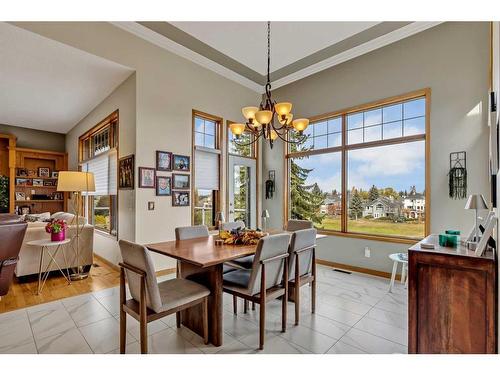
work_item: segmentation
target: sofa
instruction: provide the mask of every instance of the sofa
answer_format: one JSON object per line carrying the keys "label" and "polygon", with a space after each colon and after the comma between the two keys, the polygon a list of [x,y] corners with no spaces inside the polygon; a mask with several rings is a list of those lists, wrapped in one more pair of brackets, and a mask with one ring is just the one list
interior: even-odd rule
{"label": "sofa", "polygon": [[[26,244],[32,240],[49,239],[49,235],[45,230],[46,222],[37,221],[33,222],[29,222],[21,248],[15,273],[18,278],[34,274],[38,274],[39,270],[40,254],[41,248],[38,246],[30,246]],[[55,258],[60,267],[65,269],[64,254],[68,263],[68,267],[83,266],[88,271],[93,263],[93,247],[94,227],[86,223],[85,218],[80,218],[80,238],[79,242],[80,256],[80,263],[77,262],[76,255],[76,240],[62,247]],[[67,220],[68,226],[66,234],[66,238],[74,238],[76,234],[76,216],[70,213],[62,212],[58,212],[51,215],[50,218]],[[44,256],[44,270],[50,260],[50,256]],[[57,270],[57,266],[53,263],[49,269],[51,271]],[[55,250],[51,248],[51,253]]]}
{"label": "sofa", "polygon": [[9,288],[11,284],[19,253],[27,227],[27,225],[18,215],[6,214],[0,214],[0,294],[0,298],[8,293]]}

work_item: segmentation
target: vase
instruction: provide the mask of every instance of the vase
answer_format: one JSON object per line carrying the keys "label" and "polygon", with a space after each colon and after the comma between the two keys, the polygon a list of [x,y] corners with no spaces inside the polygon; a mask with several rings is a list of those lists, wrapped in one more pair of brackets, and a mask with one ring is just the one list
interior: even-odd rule
{"label": "vase", "polygon": [[56,242],[65,240],[65,231],[62,231],[58,233],[51,233],[51,241]]}

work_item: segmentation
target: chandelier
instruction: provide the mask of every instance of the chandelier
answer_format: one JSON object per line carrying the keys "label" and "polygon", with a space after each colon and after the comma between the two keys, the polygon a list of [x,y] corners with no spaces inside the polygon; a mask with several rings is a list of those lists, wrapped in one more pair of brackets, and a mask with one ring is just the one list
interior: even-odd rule
{"label": "chandelier", "polygon": [[[270,22],[267,22],[267,82],[265,88],[265,94],[259,107],[250,106],[242,108],[242,113],[246,120],[246,123],[234,123],[230,125],[230,130],[235,135],[234,144],[241,146],[247,146],[256,142],[261,138],[268,140],[272,149],[274,141],[278,138],[287,143],[291,143],[295,144],[302,143],[306,137],[303,133],[309,124],[309,120],[305,118],[301,118],[293,120],[293,114],[291,113],[292,103],[286,102],[277,102],[272,99],[270,77]],[[246,132],[252,136],[250,142],[245,143],[241,136]],[[274,123],[275,116],[279,125]]]}

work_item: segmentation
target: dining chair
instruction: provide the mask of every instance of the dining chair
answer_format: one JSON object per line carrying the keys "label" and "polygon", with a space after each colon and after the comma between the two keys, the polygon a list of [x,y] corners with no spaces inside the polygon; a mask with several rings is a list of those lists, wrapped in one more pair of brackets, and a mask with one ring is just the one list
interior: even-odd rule
{"label": "dining chair", "polygon": [[179,227],[175,228],[175,232],[176,240],[185,240],[204,237],[208,237],[209,235],[208,227],[205,225],[194,225],[196,226],[191,226]]}
{"label": "dining chair", "polygon": [[313,228],[313,223],[312,221],[304,220],[291,219],[287,221],[286,229],[287,231],[292,232],[299,230],[308,229]]}
{"label": "dining chair", "polygon": [[295,325],[299,325],[300,313],[300,288],[307,284],[311,284],[311,309],[313,314],[315,312],[316,298],[316,275],[315,254],[316,236],[317,230],[315,228],[298,230],[292,233],[289,251],[290,256],[289,261],[289,288],[295,304]]}
{"label": "dining chair", "polygon": [[[158,284],[151,256],[144,246],[120,239],[119,244],[123,262],[119,263],[120,269],[120,353],[125,354],[126,336],[126,314],[130,315],[140,323],[140,340],[141,354],[146,354],[148,350],[147,335],[147,324],[171,314],[178,313],[187,308],[200,304],[202,309],[203,331],[204,342],[208,345],[208,297],[210,293],[209,289],[193,281],[179,278],[167,280]],[[127,280],[132,298],[127,301],[125,286]]]}
{"label": "dining chair", "polygon": [[288,265],[290,234],[285,233],[262,237],[258,243],[252,268],[249,270],[237,270],[223,275],[223,290],[227,293],[242,298],[246,301],[250,301],[260,305],[260,313],[259,324],[260,328],[259,349],[263,350],[265,335],[266,302],[282,297],[282,332],[286,331],[287,306],[288,294]]}
{"label": "dining chair", "polygon": [[221,230],[230,231],[234,230],[235,229],[243,229],[245,228],[245,224],[243,221],[239,220],[237,221],[231,222],[221,223]]}

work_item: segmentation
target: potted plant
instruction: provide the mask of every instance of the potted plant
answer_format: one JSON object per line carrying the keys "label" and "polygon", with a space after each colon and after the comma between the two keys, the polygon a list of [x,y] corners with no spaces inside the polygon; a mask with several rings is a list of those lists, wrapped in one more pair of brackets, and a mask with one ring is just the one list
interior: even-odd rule
{"label": "potted plant", "polygon": [[46,232],[51,234],[51,241],[61,241],[65,240],[65,236],[66,230],[68,226],[65,220],[55,219],[54,219],[47,224],[45,228]]}

